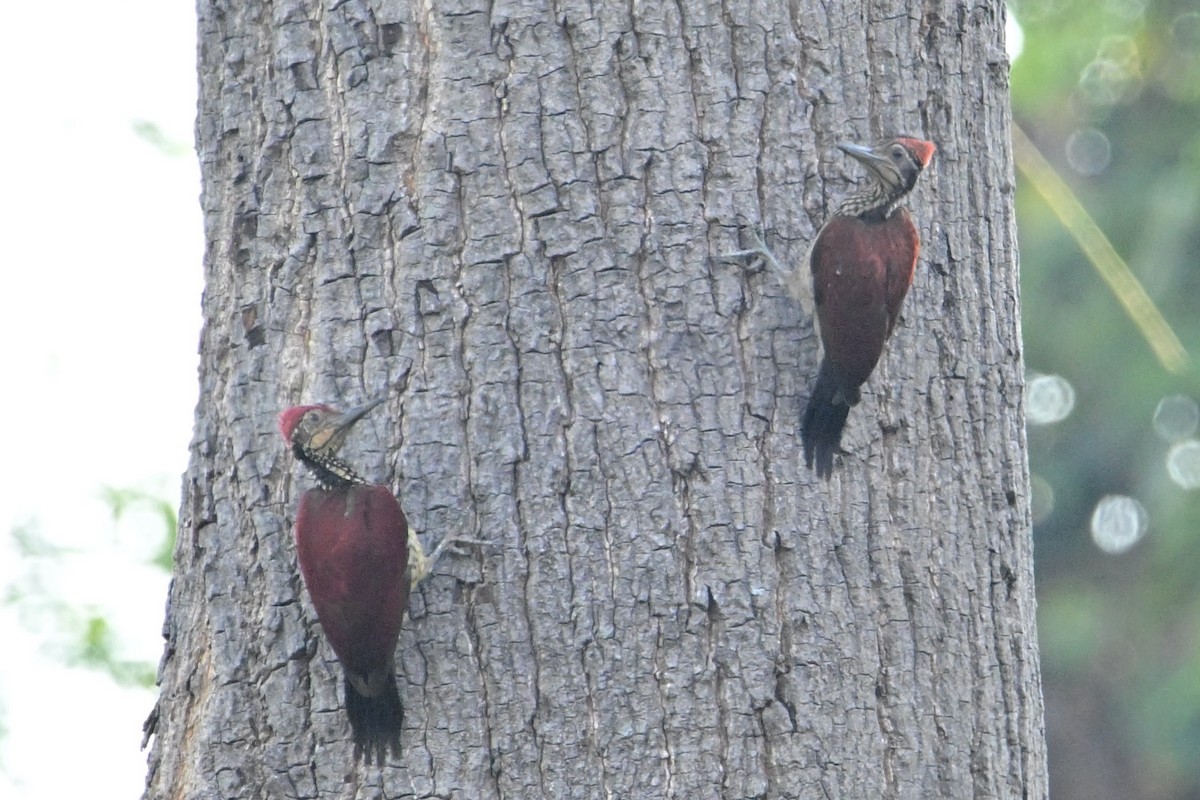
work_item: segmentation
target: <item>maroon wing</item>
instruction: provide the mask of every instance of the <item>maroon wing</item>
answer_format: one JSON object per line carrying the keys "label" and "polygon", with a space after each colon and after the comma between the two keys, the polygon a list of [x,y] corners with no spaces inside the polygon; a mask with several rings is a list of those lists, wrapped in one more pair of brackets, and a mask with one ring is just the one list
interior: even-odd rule
{"label": "maroon wing", "polygon": [[919,234],[907,209],[902,208],[897,210],[885,225],[886,229],[881,244],[887,253],[887,280],[886,303],[888,314],[888,324],[887,335],[891,335],[900,312],[904,300],[913,282],[920,249]]}
{"label": "maroon wing", "polygon": [[326,636],[346,670],[365,675],[391,662],[409,594],[407,522],[396,498],[386,486],[359,485],[343,490],[310,489],[301,497],[296,524],[296,540],[301,572]]}
{"label": "maroon wing", "polygon": [[912,279],[918,244],[915,227],[906,211],[901,209],[884,221],[865,221],[859,217],[837,216],[831,219],[819,234],[811,255],[815,297],[822,339],[828,359],[840,382],[847,387],[856,387],[865,382],[876,365],[893,327]]}

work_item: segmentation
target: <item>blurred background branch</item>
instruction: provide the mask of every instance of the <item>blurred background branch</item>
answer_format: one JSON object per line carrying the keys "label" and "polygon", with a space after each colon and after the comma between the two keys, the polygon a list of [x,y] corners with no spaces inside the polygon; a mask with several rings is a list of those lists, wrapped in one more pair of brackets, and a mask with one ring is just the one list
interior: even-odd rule
{"label": "blurred background branch", "polygon": [[1181,342],[1131,270],[1070,188],[1027,136],[1018,124],[1014,124],[1012,133],[1016,166],[1059,219],[1130,316],[1165,369],[1178,373],[1187,365],[1188,355]]}

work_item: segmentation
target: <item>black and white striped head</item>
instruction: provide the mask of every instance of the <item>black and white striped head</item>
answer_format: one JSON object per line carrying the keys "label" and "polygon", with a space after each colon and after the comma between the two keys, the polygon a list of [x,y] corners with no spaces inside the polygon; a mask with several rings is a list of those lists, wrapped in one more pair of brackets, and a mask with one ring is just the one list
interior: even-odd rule
{"label": "black and white striped head", "polygon": [[931,161],[937,147],[931,142],[914,138],[901,136],[873,146],[867,146],[845,143],[837,145],[840,149],[863,165],[871,176],[871,181],[842,204],[836,213],[848,216],[878,215],[886,218],[903,198],[915,187],[918,178]]}

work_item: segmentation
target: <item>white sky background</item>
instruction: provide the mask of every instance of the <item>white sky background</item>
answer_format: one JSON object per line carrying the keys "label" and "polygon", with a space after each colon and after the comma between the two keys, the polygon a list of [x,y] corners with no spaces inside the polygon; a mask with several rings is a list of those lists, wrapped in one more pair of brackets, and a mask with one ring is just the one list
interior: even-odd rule
{"label": "white sky background", "polygon": [[[155,700],[155,691],[120,688],[103,672],[64,666],[62,631],[54,614],[39,613],[37,603],[3,603],[3,597],[39,576],[49,597],[76,609],[80,619],[97,612],[115,626],[122,658],[157,663],[168,577],[146,563],[161,542],[163,522],[149,514],[132,514],[116,525],[101,495],[102,487],[145,489],[177,506],[195,405],[202,247],[198,168],[191,150],[195,103],[195,11],[193,2],[64,0],[51,5],[9,4],[0,33],[2,193],[0,199],[0,375],[0,419],[6,420],[0,474],[0,797],[12,800],[78,797],[125,800],[142,794],[146,771],[145,754],[139,751],[141,725]],[[54,559],[19,559],[9,531],[24,524],[69,553]],[[152,123],[185,152],[170,156],[135,133],[138,121]]]}

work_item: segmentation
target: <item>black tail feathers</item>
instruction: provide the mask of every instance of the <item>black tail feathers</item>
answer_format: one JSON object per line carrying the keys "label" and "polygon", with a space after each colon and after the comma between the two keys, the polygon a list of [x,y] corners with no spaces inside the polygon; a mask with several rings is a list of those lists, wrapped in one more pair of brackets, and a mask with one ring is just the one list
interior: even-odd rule
{"label": "black tail feathers", "polygon": [[399,757],[401,753],[400,737],[404,715],[394,674],[389,670],[379,691],[371,697],[357,691],[348,675],[344,682],[347,713],[351,724],[355,761],[365,758],[366,763],[383,764],[389,749],[394,757]]}
{"label": "black tail feathers", "polygon": [[819,477],[828,480],[832,473],[834,454],[840,450],[841,439],[851,405],[856,404],[859,398],[858,388],[847,390],[840,386],[827,360],[823,361],[804,415],[801,432],[806,464],[810,468],[815,467]]}

